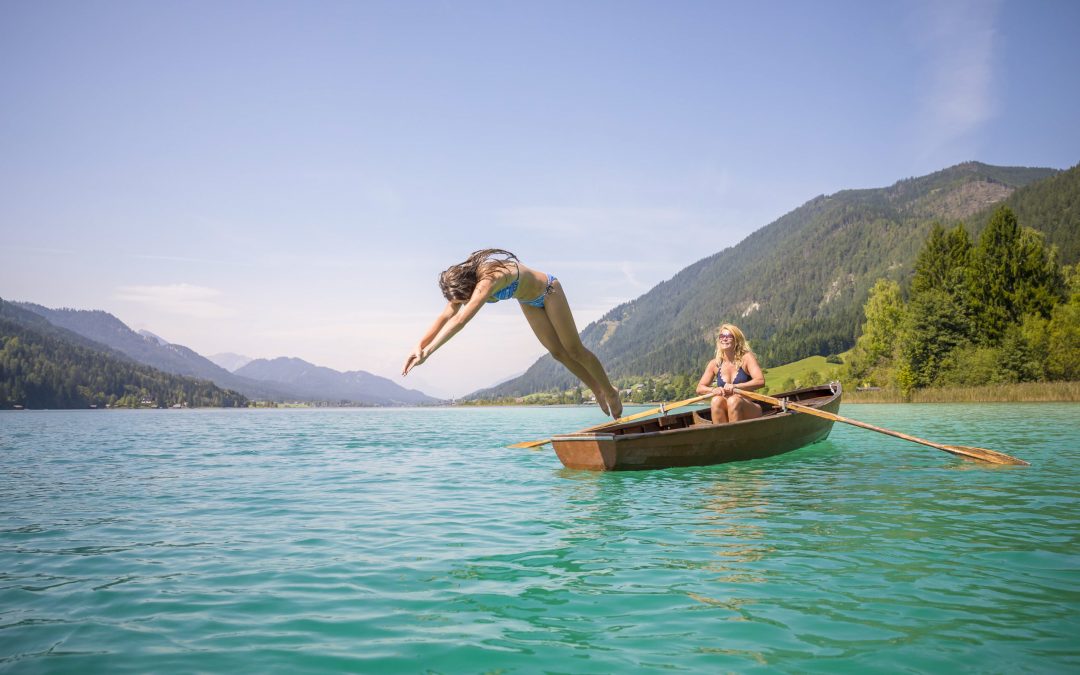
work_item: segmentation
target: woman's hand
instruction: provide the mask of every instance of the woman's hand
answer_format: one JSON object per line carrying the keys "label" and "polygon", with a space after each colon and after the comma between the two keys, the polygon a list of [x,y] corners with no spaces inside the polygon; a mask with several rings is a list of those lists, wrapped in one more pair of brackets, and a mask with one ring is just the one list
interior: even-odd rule
{"label": "woman's hand", "polygon": [[725,396],[724,389],[723,387],[716,387],[712,389],[711,394],[715,396]]}
{"label": "woman's hand", "polygon": [[426,354],[423,348],[417,346],[408,357],[403,367],[402,375],[405,376],[415,367],[425,362],[429,354]]}

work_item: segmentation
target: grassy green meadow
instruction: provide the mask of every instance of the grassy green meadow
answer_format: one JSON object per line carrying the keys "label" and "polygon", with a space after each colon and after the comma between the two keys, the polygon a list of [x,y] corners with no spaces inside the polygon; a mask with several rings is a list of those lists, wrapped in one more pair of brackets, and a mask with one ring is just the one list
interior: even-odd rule
{"label": "grassy green meadow", "polygon": [[[825,356],[814,356],[773,368],[764,369],[766,387],[762,392],[767,394],[790,390],[794,388],[827,382],[838,379],[843,363],[828,363]],[[847,353],[840,355],[841,360],[845,358]]]}

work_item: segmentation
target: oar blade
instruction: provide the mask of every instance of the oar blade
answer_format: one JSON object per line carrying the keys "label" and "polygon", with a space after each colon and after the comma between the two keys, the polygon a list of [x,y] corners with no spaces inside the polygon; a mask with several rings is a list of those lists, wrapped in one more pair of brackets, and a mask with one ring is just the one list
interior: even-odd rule
{"label": "oar blade", "polygon": [[940,447],[951,453],[961,456],[996,464],[1009,465],[1019,465],[1028,466],[1030,463],[1021,459],[1011,456],[1007,454],[988,449],[968,446],[946,445],[941,445]]}

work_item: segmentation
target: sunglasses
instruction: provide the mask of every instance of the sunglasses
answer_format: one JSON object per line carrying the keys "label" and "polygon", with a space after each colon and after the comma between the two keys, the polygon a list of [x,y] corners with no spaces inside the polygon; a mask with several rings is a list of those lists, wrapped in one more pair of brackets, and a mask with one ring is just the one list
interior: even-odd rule
{"label": "sunglasses", "polygon": [[722,340],[730,339],[734,339],[734,335],[730,333],[722,333],[717,337]]}

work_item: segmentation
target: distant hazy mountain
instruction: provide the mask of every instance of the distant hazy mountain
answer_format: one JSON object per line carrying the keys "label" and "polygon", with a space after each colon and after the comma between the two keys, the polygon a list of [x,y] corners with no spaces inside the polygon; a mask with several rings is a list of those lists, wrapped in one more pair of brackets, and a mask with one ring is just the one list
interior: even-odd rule
{"label": "distant hazy mountain", "polygon": [[136,332],[141,336],[155,341],[161,346],[167,346],[169,342],[149,331],[145,330],[140,330]]}
{"label": "distant hazy mountain", "polygon": [[234,373],[237,370],[250,363],[253,359],[243,355],[228,352],[207,356],[209,360],[224,369]]}
{"label": "distant hazy mountain", "polygon": [[41,316],[53,324],[79,334],[123,353],[137,361],[171,373],[213,380],[229,373],[190,350],[179,345],[171,345],[151,333],[137,333],[111,314],[98,310],[52,309],[31,303],[15,303]]}
{"label": "distant hazy mountain", "polygon": [[149,332],[137,333],[111,314],[98,310],[51,309],[31,303],[15,303],[20,307],[41,316],[51,324],[75,333],[114,350],[136,361],[167,373],[207,380],[221,387],[237,391],[252,399],[280,401],[309,400],[294,391],[269,383],[238,377],[184,346],[169,343]]}
{"label": "distant hazy mountain", "polygon": [[412,405],[436,403],[440,401],[416,390],[405,389],[387,379],[362,371],[344,373],[316,366],[297,359],[284,359],[249,361],[233,373],[182,345],[171,344],[150,332],[137,333],[111,314],[97,310],[51,309],[31,303],[15,303],[20,307],[41,316],[50,323],[113,349],[138,362],[168,373],[208,380],[221,387],[237,391],[252,399],[282,401],[349,402],[367,405]]}
{"label": "distant hazy mountain", "polygon": [[350,401],[373,405],[412,405],[437,403],[438,399],[432,398],[417,390],[405,389],[388,379],[363,371],[340,372],[329,368],[317,366],[300,359],[283,357],[270,360],[258,359],[237,370],[235,374],[251,379],[283,385],[306,396],[331,401]]}
{"label": "distant hazy mountain", "polygon": [[414,388],[438,399],[449,401],[464,393],[451,387],[447,387],[443,380],[438,380],[430,381],[421,376],[416,376],[414,371],[408,375],[408,383]]}
{"label": "distant hazy mountain", "polygon": [[[1080,254],[1080,166],[1063,172],[1054,169],[992,166],[970,161],[923,177],[904,179],[886,188],[847,190],[814,199],[755,232],[735,246],[710,255],[684,269],[636,299],[615,308],[581,331],[583,342],[596,353],[612,377],[669,373],[699,374],[714,349],[711,334],[719,322],[736,322],[745,332],[766,368],[811,356],[842,352],[852,346],[862,321],[862,308],[875,279],[906,279],[930,227],[936,221],[948,226],[963,220],[974,235],[987,223],[988,210],[1001,203],[1012,204],[1022,224],[1041,231],[1063,254],[1060,262],[1072,264]],[[470,397],[515,396],[573,384],[574,378],[548,355],[535,362],[521,377],[474,393]],[[708,246],[708,242],[686,241],[673,235],[657,245]]]}
{"label": "distant hazy mountain", "polygon": [[0,408],[79,408],[115,406],[133,407],[154,406],[244,406],[248,401],[234,391],[226,391],[204,380],[173,375],[137,362],[125,355],[79,334],[53,324],[37,314],[11,303],[0,300],[0,402]]}
{"label": "distant hazy mountain", "polygon": [[265,400],[300,400],[294,393],[281,388],[237,377],[186,347],[168,343],[151,333],[138,334],[110,313],[98,310],[52,309],[31,303],[16,303],[21,307],[40,315],[54,325],[64,328],[124,354],[138,362],[168,373],[208,380],[221,387],[237,391],[250,398]]}

